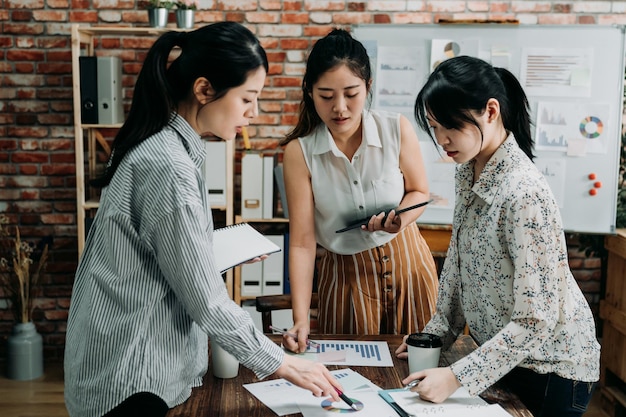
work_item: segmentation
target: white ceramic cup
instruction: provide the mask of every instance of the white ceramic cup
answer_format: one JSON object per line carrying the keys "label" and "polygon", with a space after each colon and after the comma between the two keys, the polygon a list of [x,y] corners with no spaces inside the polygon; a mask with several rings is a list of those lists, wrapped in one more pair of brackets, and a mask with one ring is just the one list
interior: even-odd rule
{"label": "white ceramic cup", "polygon": [[211,342],[211,351],[213,375],[218,378],[226,379],[235,377],[238,375],[239,367],[239,361],[215,342]]}
{"label": "white ceramic cup", "polygon": [[413,333],[408,336],[406,341],[407,345],[409,372],[412,373],[426,369],[438,367],[442,343],[442,339],[435,335],[427,333]]}

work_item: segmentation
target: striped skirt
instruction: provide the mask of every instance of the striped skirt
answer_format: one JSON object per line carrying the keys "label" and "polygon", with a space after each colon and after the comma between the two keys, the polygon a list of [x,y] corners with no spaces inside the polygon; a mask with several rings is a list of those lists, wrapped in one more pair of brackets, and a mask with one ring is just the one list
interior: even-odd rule
{"label": "striped skirt", "polygon": [[435,310],[438,287],[438,280],[436,266],[430,250],[415,223],[404,229],[392,240],[386,244],[352,255],[341,255],[326,251],[319,260],[318,275],[318,292],[319,296],[318,315],[319,332],[329,334],[406,334],[420,331],[430,319]]}

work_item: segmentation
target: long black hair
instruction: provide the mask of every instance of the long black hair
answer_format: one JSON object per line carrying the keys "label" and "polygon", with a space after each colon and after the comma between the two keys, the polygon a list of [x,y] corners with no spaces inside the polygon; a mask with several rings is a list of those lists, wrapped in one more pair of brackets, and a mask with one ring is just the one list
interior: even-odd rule
{"label": "long black hair", "polygon": [[316,42],[308,57],[305,72],[302,83],[302,92],[303,96],[300,105],[298,122],[293,130],[281,141],[280,145],[285,145],[292,140],[310,134],[322,121],[316,111],[311,94],[314,85],[323,74],[341,64],[345,65],[357,76],[365,81],[366,86],[370,86],[371,74],[370,60],[365,48],[362,43],[352,37],[350,33],[343,29],[333,29],[330,33]]}
{"label": "long black hair", "polygon": [[476,126],[483,133],[470,111],[481,113],[485,110],[488,100],[493,98],[499,101],[504,129],[513,133],[519,146],[531,160],[534,158],[533,151],[534,146],[530,131],[531,122],[527,97],[516,77],[509,71],[503,68],[496,68],[481,59],[467,56],[458,56],[444,61],[436,67],[417,96],[414,112],[417,123],[436,142],[430,129],[427,117],[428,114],[444,127],[450,129],[460,129],[468,123]]}
{"label": "long black hair", "polygon": [[[268,71],[268,61],[265,51],[254,34],[242,25],[234,22],[221,22],[205,26],[189,32],[169,31],[160,36],[150,48],[136,81],[132,103],[127,118],[115,137],[107,166],[102,176],[92,181],[92,186],[103,187],[108,185],[121,161],[128,152],[147,138],[163,129],[177,110],[179,103],[190,97],[194,83],[198,78],[203,77],[209,81],[215,93],[213,101],[220,99],[231,89],[239,86],[246,82],[248,74],[262,66]],[[168,66],[168,60],[174,47],[180,47],[180,55]]]}

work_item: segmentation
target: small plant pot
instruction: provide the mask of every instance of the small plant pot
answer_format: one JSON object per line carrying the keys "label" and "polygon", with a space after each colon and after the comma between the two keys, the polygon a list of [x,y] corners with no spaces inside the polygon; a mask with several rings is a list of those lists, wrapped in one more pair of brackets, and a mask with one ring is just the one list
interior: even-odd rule
{"label": "small plant pot", "polygon": [[152,8],[147,10],[149,19],[149,23],[151,27],[158,28],[163,28],[167,26],[169,10],[165,8]]}
{"label": "small plant pot", "polygon": [[177,9],[176,12],[176,16],[177,28],[190,29],[194,27],[195,15],[195,10],[191,9]]}

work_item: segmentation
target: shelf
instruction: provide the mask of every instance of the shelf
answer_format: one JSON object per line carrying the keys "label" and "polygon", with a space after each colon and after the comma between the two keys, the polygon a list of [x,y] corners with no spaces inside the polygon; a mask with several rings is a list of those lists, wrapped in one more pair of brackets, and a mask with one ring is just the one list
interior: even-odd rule
{"label": "shelf", "polygon": [[235,218],[235,223],[244,223],[242,222],[251,223],[288,223],[290,219],[286,218],[244,218],[239,215],[238,214]]}
{"label": "shelf", "polygon": [[83,129],[97,129],[118,128],[122,127],[122,126],[121,122],[120,124],[83,124],[81,125]]}

